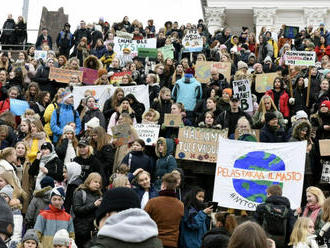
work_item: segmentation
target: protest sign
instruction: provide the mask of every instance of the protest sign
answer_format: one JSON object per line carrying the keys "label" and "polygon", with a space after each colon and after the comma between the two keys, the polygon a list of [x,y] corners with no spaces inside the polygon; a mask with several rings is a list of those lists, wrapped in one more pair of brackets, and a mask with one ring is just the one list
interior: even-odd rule
{"label": "protest sign", "polygon": [[56,82],[65,83],[69,83],[73,75],[77,75],[79,77],[79,81],[82,82],[83,77],[83,73],[82,71],[70,70],[63,69],[52,67],[50,67],[49,80],[55,80]]}
{"label": "protest sign", "polygon": [[316,53],[313,51],[314,52],[306,51],[287,51],[285,54],[285,63],[286,65],[305,66],[315,66]]}
{"label": "protest sign", "polygon": [[118,88],[124,89],[123,90],[126,97],[129,94],[133,94],[139,102],[144,104],[146,110],[148,110],[150,108],[149,91],[149,86],[147,85],[128,86],[124,86],[116,87],[112,86],[111,84],[111,87],[113,87],[112,92],[113,92]]}
{"label": "protest sign", "polygon": [[86,84],[92,84],[94,85],[96,80],[98,79],[98,71],[93,69],[87,68],[82,67],[82,68],[79,69],[82,71],[83,71],[83,79],[82,81]]}
{"label": "protest sign", "polygon": [[157,54],[158,52],[156,48],[138,48],[138,54],[139,58],[144,58],[149,57],[147,58],[155,59],[157,58]]}
{"label": "protest sign", "polygon": [[246,112],[252,112],[253,110],[253,105],[251,91],[249,80],[236,80],[238,81],[233,81],[233,94],[235,94],[240,100],[241,106],[241,110],[245,111]]}
{"label": "protest sign", "polygon": [[116,144],[119,146],[123,145],[124,144],[128,144],[129,141],[131,137],[130,125],[128,123],[124,123],[124,124],[114,126],[110,129],[112,129],[112,135],[114,140],[116,140]]}
{"label": "protest sign", "polygon": [[174,47],[171,43],[171,45],[165,45],[165,46],[158,49],[163,55],[164,60],[168,59],[166,58],[174,59]]}
{"label": "protest sign", "polygon": [[211,77],[211,71],[212,67],[217,69],[219,73],[223,74],[227,80],[227,82],[230,82],[231,72],[231,63],[227,62],[215,62],[207,61],[203,61],[201,62],[197,62],[196,66],[195,67],[195,76],[198,81],[202,83],[207,83],[210,81]]}
{"label": "protest sign", "polygon": [[47,51],[39,50],[35,50],[34,55],[34,60],[35,58],[38,62],[39,59],[41,59],[45,62],[46,62],[47,56]]}
{"label": "protest sign", "polygon": [[330,139],[326,139],[322,140],[319,140],[320,154],[322,156],[330,156]]}
{"label": "protest sign", "polygon": [[125,32],[117,30],[116,32],[116,36],[119,37],[126,39],[131,39],[129,40],[133,39],[134,34],[132,33]]}
{"label": "protest sign", "polygon": [[196,30],[189,30],[182,40],[182,44],[184,48],[183,52],[201,52],[203,48],[203,40],[202,38]]}
{"label": "protest sign", "polygon": [[321,176],[320,183],[330,183],[330,161],[326,160],[321,160],[322,168],[322,172]]}
{"label": "protest sign", "polygon": [[228,134],[228,129],[219,130],[219,129],[196,128],[194,127],[181,127],[179,131],[178,137],[179,143],[176,148],[176,158],[178,159],[191,160],[203,162],[214,163],[217,161],[217,150],[218,142],[220,137],[227,138]]}
{"label": "protest sign", "polygon": [[126,75],[130,75],[133,73],[129,71],[127,72],[117,72],[113,74],[110,78],[111,85],[112,84],[120,84],[122,81],[122,77]]}
{"label": "protest sign", "polygon": [[138,48],[156,48],[156,38],[146,39],[138,40],[134,40],[126,39],[118,37],[115,37],[114,40],[114,51],[116,54],[116,56],[119,56],[123,54],[123,50],[124,48],[128,48],[131,50],[131,54],[130,54],[132,58],[138,56]]}
{"label": "protest sign", "polygon": [[213,201],[218,202],[220,206],[228,208],[255,211],[258,204],[265,202],[267,197],[266,188],[272,185],[277,184],[282,187],[283,193],[290,201],[292,210],[300,207],[304,177],[304,173],[307,141],[298,142],[278,143],[266,143],[239,141],[227,139],[220,139],[218,147],[217,162],[215,177]]}
{"label": "protest sign", "polygon": [[165,114],[164,119],[164,125],[167,127],[181,127],[183,125],[182,118],[181,114]]}
{"label": "protest sign", "polygon": [[297,35],[299,32],[299,27],[289,26],[285,26],[284,33],[284,38],[295,39]]}
{"label": "protest sign", "polygon": [[29,103],[27,101],[15,99],[10,98],[10,111],[17,116],[19,116],[23,115],[26,110],[30,108]]}
{"label": "protest sign", "polygon": [[255,84],[255,88],[258,93],[263,93],[273,88],[273,83],[276,77],[278,77],[278,74],[276,73],[266,73],[262,74],[256,74]]}
{"label": "protest sign", "polygon": [[156,143],[158,138],[159,137],[160,125],[156,124],[135,124],[134,127],[140,139],[144,140],[145,144],[148,145],[152,145]]}

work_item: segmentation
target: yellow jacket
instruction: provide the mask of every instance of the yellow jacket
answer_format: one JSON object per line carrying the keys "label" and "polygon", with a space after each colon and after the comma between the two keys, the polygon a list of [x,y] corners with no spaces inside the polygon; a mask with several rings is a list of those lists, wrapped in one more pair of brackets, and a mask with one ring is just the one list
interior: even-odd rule
{"label": "yellow jacket", "polygon": [[272,39],[269,39],[268,42],[271,46],[272,44],[273,50],[274,58],[277,58],[278,56],[278,47],[277,42]]}
{"label": "yellow jacket", "polygon": [[45,122],[44,129],[48,136],[52,136],[52,131],[50,125],[51,117],[53,112],[57,106],[57,104],[56,103],[52,103],[48,105],[44,113],[44,120]]}

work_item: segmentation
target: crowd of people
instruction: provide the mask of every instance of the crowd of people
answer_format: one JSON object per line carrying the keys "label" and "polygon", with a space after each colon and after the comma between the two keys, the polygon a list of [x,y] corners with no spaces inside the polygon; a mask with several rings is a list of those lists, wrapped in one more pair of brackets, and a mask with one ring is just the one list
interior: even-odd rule
{"label": "crowd of people", "polygon": [[[180,247],[184,248],[239,247],[263,248],[268,247],[328,247],[330,238],[330,199],[325,197],[330,182],[321,183],[322,166],[330,159],[320,154],[319,140],[330,139],[330,101],[329,97],[330,67],[330,34],[322,22],[318,28],[308,27],[300,31],[294,39],[284,38],[284,25],[278,34],[263,28],[258,36],[244,26],[240,34],[232,34],[229,26],[210,34],[202,19],[196,25],[188,23],[184,25],[169,21],[157,31],[151,19],[145,27],[137,20],[130,22],[127,16],[122,21],[111,25],[102,18],[92,26],[81,21],[79,27],[72,33],[67,22],[57,37],[50,37],[47,28],[43,29],[35,44],[24,51],[19,51],[17,60],[8,52],[1,52],[0,60],[0,247],[80,247]],[[178,135],[178,128],[164,125],[165,114],[179,114],[184,126],[214,129],[228,129],[228,138],[252,142],[286,142],[307,141],[302,208],[290,209],[290,200],[282,195],[282,189],[278,184],[267,187],[267,199],[252,213],[240,212],[253,220],[239,225],[232,209],[222,209],[205,199],[205,189],[185,184],[184,171],[174,156]],[[48,79],[51,67],[74,70],[84,67],[98,71],[97,85],[111,84],[110,77],[117,72],[127,72],[119,82],[112,96],[101,107],[92,90],[87,90],[77,109],[74,108],[73,87],[85,86],[78,76],[73,75],[68,84]],[[133,40],[156,38],[158,47],[171,46],[174,58],[166,57],[160,50],[155,59],[132,57],[130,48],[123,49],[123,54],[114,53],[114,41],[117,31],[131,33]],[[195,77],[195,65],[201,61],[231,62],[230,80],[212,68],[210,81],[202,84]],[[233,80],[249,79],[253,96],[253,112],[244,112],[241,108],[240,97],[233,93]],[[316,64],[310,68],[286,65],[286,51],[316,51]],[[27,38],[17,34],[25,24],[21,17],[16,25],[10,14],[3,28],[12,30],[10,34],[3,30],[1,44],[22,44]],[[134,123],[159,124],[161,128],[158,140],[153,146],[147,146],[134,128]],[[182,39],[189,30],[195,30],[203,39],[203,51],[185,54]],[[263,93],[256,91],[256,75],[275,71],[279,75],[274,79],[273,88]],[[133,94],[125,94],[124,87],[147,84],[150,104],[150,109]],[[27,100],[29,107],[20,117],[10,112],[11,99]],[[130,139],[126,143],[113,137],[113,128],[122,125],[129,126]],[[47,60],[35,59],[35,50],[47,51]],[[255,129],[260,129],[260,136],[256,137]]]}

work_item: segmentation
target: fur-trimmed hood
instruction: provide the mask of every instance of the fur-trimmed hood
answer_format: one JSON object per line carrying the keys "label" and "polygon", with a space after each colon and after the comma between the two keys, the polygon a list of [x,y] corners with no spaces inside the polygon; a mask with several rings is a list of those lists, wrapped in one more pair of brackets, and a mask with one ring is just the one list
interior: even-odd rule
{"label": "fur-trimmed hood", "polygon": [[[102,67],[102,63],[97,57],[93,55],[89,55],[84,61],[83,63],[83,67],[92,69],[97,70],[101,69]],[[93,63],[93,65],[92,66],[88,64],[92,61]]]}
{"label": "fur-trimmed hood", "polygon": [[301,140],[300,135],[300,133],[303,128],[307,128],[307,141],[309,141],[311,137],[311,124],[307,121],[301,121],[299,122],[294,126],[292,134],[292,138],[296,139],[297,140]]}
{"label": "fur-trimmed hood", "polygon": [[[164,157],[173,154],[174,148],[174,143],[173,139],[166,138],[160,137],[157,141],[155,148],[155,152],[158,158]],[[159,142],[160,142],[166,145],[164,145],[164,149],[161,155],[158,151]]]}

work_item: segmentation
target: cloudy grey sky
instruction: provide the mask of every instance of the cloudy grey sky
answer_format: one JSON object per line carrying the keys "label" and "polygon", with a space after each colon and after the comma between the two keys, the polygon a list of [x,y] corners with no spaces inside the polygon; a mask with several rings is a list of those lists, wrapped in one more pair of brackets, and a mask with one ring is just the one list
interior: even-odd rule
{"label": "cloudy grey sky", "polygon": [[[111,23],[119,21],[126,15],[129,17],[130,21],[137,19],[143,22],[143,25],[146,25],[148,19],[153,18],[156,27],[162,26],[166,20],[177,20],[180,24],[190,22],[197,23],[198,19],[202,18],[202,12],[200,0],[119,0],[96,0],[92,1],[82,0],[30,0],[29,14],[28,19],[28,29],[38,29],[39,26],[42,8],[44,6],[48,8],[48,10],[56,10],[61,7],[64,7],[65,14],[69,14],[69,21],[73,31],[79,23],[82,18],[87,22],[97,22],[99,17],[102,16]],[[0,10],[0,22],[1,28],[9,12],[12,13],[16,22],[18,16],[22,14],[23,0],[1,0],[5,2]],[[35,42],[36,36],[36,32],[34,32],[34,36],[30,31],[29,36],[29,42]],[[90,6],[92,2],[94,5]]]}

